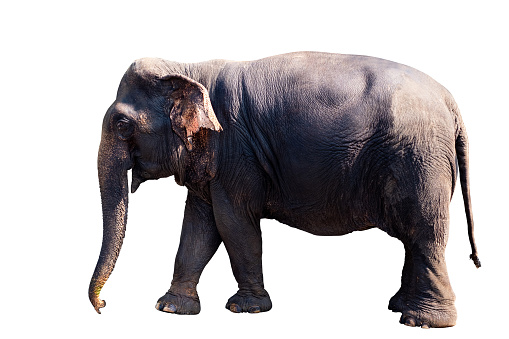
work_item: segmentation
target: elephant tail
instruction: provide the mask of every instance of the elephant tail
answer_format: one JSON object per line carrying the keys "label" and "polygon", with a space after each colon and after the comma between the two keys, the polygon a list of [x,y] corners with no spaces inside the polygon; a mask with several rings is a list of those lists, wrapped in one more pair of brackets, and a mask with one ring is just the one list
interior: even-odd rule
{"label": "elephant tail", "polygon": [[464,124],[458,111],[455,110],[457,121],[457,129],[455,146],[457,157],[460,177],[460,181],[466,216],[468,228],[468,234],[472,252],[470,256],[477,268],[482,267],[479,259],[474,237],[474,228],[472,206],[470,193],[469,172],[469,159],[468,140]]}

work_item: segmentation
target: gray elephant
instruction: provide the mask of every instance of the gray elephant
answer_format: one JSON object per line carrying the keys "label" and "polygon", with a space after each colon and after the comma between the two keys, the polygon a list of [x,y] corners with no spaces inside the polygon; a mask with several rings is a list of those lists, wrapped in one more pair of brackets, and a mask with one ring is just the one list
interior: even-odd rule
{"label": "gray elephant", "polygon": [[104,117],[98,160],[98,167],[103,216],[103,241],[100,256],[89,287],[89,297],[97,313],[106,304],[98,296],[115,265],[125,233],[128,201],[128,170],[132,171],[132,194],[146,180],[174,176],[177,183],[188,188],[180,245],[176,257],[171,287],[155,306],[161,311],[182,314],[197,314],[201,309],[196,287],[202,271],[222,242],[227,250],[239,290],[225,304],[230,311],[255,313],[271,310],[272,304],[263,282],[260,219],[269,218],[316,235],[340,235],[376,227],[404,243],[405,257],[400,289],[390,300],[389,309],[402,313],[400,322],[410,326],[433,327],[454,326],[456,320],[455,297],[450,285],[444,255],[448,237],[449,209],[458,171],[465,205],[473,262],[480,267],[474,240],[468,169],[468,145],[465,127],[454,99],[446,89],[426,75],[410,67],[377,58],[309,52],[275,56],[251,62],[236,62],[221,60],[190,64],[147,58],[135,61],[122,78],[116,98]]}

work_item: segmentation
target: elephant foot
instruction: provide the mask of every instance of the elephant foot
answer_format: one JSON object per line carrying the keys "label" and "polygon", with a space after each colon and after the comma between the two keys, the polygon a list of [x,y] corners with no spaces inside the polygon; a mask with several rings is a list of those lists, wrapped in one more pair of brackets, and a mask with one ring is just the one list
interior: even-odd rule
{"label": "elephant foot", "polygon": [[456,324],[456,312],[438,311],[427,312],[419,311],[404,311],[400,319],[400,323],[411,327],[432,328],[438,328],[451,327]]}
{"label": "elephant foot", "polygon": [[190,315],[198,314],[201,310],[199,298],[197,297],[190,297],[180,294],[178,294],[168,291],[164,296],[160,298],[155,306],[157,310],[169,313],[181,314]]}
{"label": "elephant foot", "polygon": [[232,312],[237,313],[241,313],[245,312],[252,313],[257,313],[269,311],[272,307],[271,299],[266,291],[264,290],[260,292],[245,291],[239,290],[236,294],[229,299],[225,307]]}
{"label": "elephant foot", "polygon": [[446,307],[442,305],[433,307],[420,305],[410,306],[414,304],[407,301],[406,303],[402,297],[394,296],[389,303],[389,309],[395,312],[401,312],[402,314],[400,319],[400,323],[410,327],[433,328],[451,327],[455,325],[457,316],[455,306],[452,304]]}

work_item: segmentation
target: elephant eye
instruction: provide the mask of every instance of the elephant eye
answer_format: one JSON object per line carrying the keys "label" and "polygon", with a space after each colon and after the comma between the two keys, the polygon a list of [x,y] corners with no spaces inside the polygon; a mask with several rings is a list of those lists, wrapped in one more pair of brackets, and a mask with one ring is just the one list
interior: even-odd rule
{"label": "elephant eye", "polygon": [[126,119],[122,119],[118,121],[117,120],[116,126],[119,137],[123,140],[126,140],[131,137],[134,129],[131,123]]}
{"label": "elephant eye", "polygon": [[126,128],[128,124],[126,121],[121,120],[117,122],[117,128],[120,130],[122,130]]}

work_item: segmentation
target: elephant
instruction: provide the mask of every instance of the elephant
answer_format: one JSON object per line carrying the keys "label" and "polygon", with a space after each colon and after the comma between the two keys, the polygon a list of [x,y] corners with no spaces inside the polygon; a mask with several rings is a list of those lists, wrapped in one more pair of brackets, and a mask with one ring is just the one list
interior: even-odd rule
{"label": "elephant", "polygon": [[173,176],[177,184],[188,189],[179,247],[176,255],[171,288],[157,301],[156,308],[160,311],[179,314],[196,314],[200,312],[200,302],[196,288],[202,271],[223,242],[239,289],[227,302],[226,308],[234,313],[270,311],[272,303],[264,284],[262,269],[262,243],[260,219],[272,219],[315,235],[330,236],[377,228],[404,243],[405,257],[400,289],[389,301],[389,310],[401,313],[400,323],[415,327],[448,327],[456,324],[455,296],[450,284],[444,254],[449,232],[449,208],[458,175],[464,202],[472,259],[478,268],[480,264],[473,234],[473,217],[470,193],[468,141],[464,124],[457,105],[450,92],[427,75],[411,67],[375,57],[315,52],[294,52],[251,61],[214,60],[195,63],[179,63],[157,58],[143,58],[132,62],[121,80],[116,98],[105,114],[97,160],[103,219],[103,240],[99,258],[89,286],[89,298],[97,313],[106,304],[98,296],[113,270],[121,248],[126,229],[129,187],[127,172],[132,172],[131,193],[135,192],[144,181]]}

